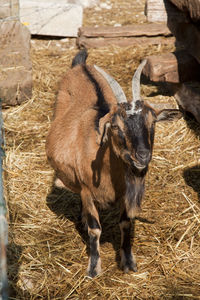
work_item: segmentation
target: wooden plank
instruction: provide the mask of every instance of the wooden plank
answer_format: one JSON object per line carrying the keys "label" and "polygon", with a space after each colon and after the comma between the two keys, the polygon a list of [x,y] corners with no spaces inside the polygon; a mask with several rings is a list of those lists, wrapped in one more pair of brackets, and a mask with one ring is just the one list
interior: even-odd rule
{"label": "wooden plank", "polygon": [[18,21],[9,20],[5,21],[0,20],[0,58],[1,56],[0,65],[0,97],[2,100],[2,106],[16,105],[24,101],[31,97],[32,93],[32,66],[30,56],[30,33],[27,28]]}
{"label": "wooden plank", "polygon": [[100,38],[92,38],[80,37],[78,38],[77,39],[77,44],[79,47],[92,48],[106,47],[112,45],[122,47],[126,47],[136,45],[141,45],[143,46],[149,44],[155,45],[158,44],[173,44],[175,43],[175,39],[173,37],[169,38],[156,37],[152,38],[144,37],[139,37],[119,38],[104,38],[106,39]]}
{"label": "wooden plank", "polygon": [[186,21],[187,18],[186,18],[185,14],[180,11],[168,0],[147,0],[146,3],[146,9],[147,21],[150,22],[160,22],[167,23],[168,19],[171,18],[177,21],[178,22],[182,22]]}
{"label": "wooden plank", "polygon": [[170,36],[171,32],[165,24],[134,24],[134,25],[115,27],[109,26],[89,27],[81,27],[78,34],[79,36],[90,37],[122,37],[153,36],[159,36],[157,35]]}
{"label": "wooden plank", "polygon": [[185,51],[176,51],[178,52],[164,54],[159,56],[153,56],[147,57],[147,63],[143,70],[143,74],[153,81],[158,82],[165,82],[178,83],[198,79],[200,78],[200,66],[194,58]]}
{"label": "wooden plank", "polygon": [[191,19],[196,22],[200,20],[200,1],[198,0],[170,0],[170,2],[174,4],[177,8],[184,12],[189,13]]}
{"label": "wooden plank", "polygon": [[12,0],[10,1],[11,7],[11,16],[15,16],[19,18],[19,0]]}
{"label": "wooden plank", "polygon": [[4,145],[5,147],[4,134],[3,122],[2,109],[2,101],[0,98],[0,299],[8,299],[8,288],[7,267],[7,255],[6,251],[8,243],[8,225],[6,217],[7,212],[5,198],[4,199],[3,178],[3,160],[5,156]]}

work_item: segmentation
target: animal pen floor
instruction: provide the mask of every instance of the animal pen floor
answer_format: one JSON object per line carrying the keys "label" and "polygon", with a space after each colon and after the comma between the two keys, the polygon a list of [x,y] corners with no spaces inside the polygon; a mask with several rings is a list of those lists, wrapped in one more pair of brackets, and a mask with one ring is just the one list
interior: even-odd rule
{"label": "animal pen floor", "polygon": [[[3,110],[6,141],[6,155],[4,163],[4,187],[8,210],[9,227],[8,270],[10,289],[10,299],[132,299],[200,299],[200,151],[200,126],[193,120],[184,118],[172,123],[157,123],[154,151],[146,181],[146,191],[140,216],[136,221],[133,250],[138,262],[138,273],[123,274],[119,267],[119,249],[120,235],[118,225],[118,209],[116,208],[101,213],[101,222],[104,226],[101,241],[102,275],[92,280],[85,276],[88,261],[87,246],[87,235],[82,228],[80,220],[80,201],[79,196],[57,189],[52,190],[53,172],[46,159],[45,150],[45,140],[50,124],[58,81],[71,64],[72,58],[77,51],[74,40],[39,40],[33,39],[31,53],[32,57],[34,86],[33,97],[20,106]],[[89,50],[88,62],[97,64],[110,72],[120,83],[129,97],[131,97],[131,77],[143,56],[172,51],[174,46],[152,45],[142,45],[125,48],[110,47]],[[138,22],[145,22],[144,9],[144,1],[110,0],[111,10],[86,9],[84,13],[84,25],[111,25],[118,23],[125,25]],[[175,99],[169,96],[165,84],[154,84],[143,80],[141,91],[144,98],[157,102],[169,102],[176,107]]]}

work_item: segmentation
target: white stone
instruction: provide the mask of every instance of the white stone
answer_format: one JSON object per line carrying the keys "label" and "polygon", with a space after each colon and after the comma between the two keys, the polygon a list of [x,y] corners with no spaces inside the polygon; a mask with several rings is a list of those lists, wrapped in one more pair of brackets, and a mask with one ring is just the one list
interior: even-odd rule
{"label": "white stone", "polygon": [[101,7],[98,6],[94,8],[96,12],[97,11],[101,11],[102,10]]}
{"label": "white stone", "polygon": [[104,9],[110,10],[112,7],[112,5],[110,5],[105,2],[101,3],[100,2],[100,6],[103,10]]}
{"label": "white stone", "polygon": [[114,27],[121,27],[123,25],[119,23],[116,23],[115,22]]}
{"label": "white stone", "polygon": [[[88,7],[93,7],[99,4],[100,2],[100,0],[50,0],[53,1],[55,3],[59,1],[60,4],[61,2],[66,4],[67,3],[75,4],[80,5],[85,8]],[[49,0],[42,0],[42,2],[49,2]],[[34,0],[39,2],[41,1],[39,0]],[[6,1],[8,0],[3,0],[5,1]],[[0,0],[1,2],[2,0]],[[28,1],[30,0],[26,0]]]}
{"label": "white stone", "polygon": [[82,6],[76,4],[68,3],[64,0],[55,2],[54,0],[47,1],[27,0],[20,0],[20,21],[29,28],[31,34],[38,35],[60,36],[67,37],[77,37],[78,28],[82,26],[83,10]]}

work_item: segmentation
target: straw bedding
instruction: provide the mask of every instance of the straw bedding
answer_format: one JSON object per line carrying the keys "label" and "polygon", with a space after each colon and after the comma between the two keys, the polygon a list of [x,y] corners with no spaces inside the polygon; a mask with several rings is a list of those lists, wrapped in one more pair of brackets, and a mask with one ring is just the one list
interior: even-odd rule
{"label": "straw bedding", "polygon": [[[88,239],[80,220],[80,196],[53,187],[53,171],[46,160],[45,149],[45,140],[51,121],[58,80],[70,65],[72,58],[77,51],[71,40],[69,48],[62,49],[63,42],[56,41],[34,41],[31,53],[32,57],[34,86],[33,97],[20,106],[3,110],[6,140],[6,156],[4,162],[4,188],[8,209],[9,231],[8,266],[10,289],[10,299],[200,299],[200,193],[200,126],[192,119],[184,118],[172,123],[157,123],[154,151],[146,181],[146,190],[141,213],[135,223],[135,230],[133,230],[133,250],[138,262],[138,273],[123,274],[119,267],[119,247],[120,235],[118,225],[118,207],[100,213],[103,232],[101,240],[102,275],[92,280],[85,276],[88,260]],[[169,46],[145,46],[122,48],[111,47],[102,49],[90,50],[88,62],[97,64],[105,68],[117,79],[124,89],[128,97],[131,97],[131,77],[139,62],[144,56],[174,50]],[[169,95],[165,85],[157,85],[142,81],[141,92],[144,98],[157,102],[170,102],[175,108],[176,102]],[[117,23],[117,10],[122,1],[112,1],[113,9],[112,19]],[[88,25],[95,25],[91,15],[91,8],[85,12]],[[144,9],[140,6],[141,16]],[[96,11],[98,21],[100,13]],[[105,23],[109,21],[105,17]],[[124,21],[126,15],[124,10]]]}

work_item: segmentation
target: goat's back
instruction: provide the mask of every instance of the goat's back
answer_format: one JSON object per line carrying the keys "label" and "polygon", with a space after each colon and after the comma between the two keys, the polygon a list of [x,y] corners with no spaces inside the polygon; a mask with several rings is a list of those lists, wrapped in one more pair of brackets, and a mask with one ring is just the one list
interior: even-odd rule
{"label": "goat's back", "polygon": [[60,117],[65,114],[71,109],[76,112],[77,117],[87,110],[95,108],[100,109],[102,104],[103,106],[105,101],[109,106],[116,105],[116,100],[110,87],[107,82],[96,70],[93,66],[83,65],[78,65],[67,72],[64,77],[60,83],[60,85],[55,108],[55,118]]}
{"label": "goat's back", "polygon": [[[99,155],[99,146],[97,143],[97,136],[96,125],[102,109],[105,114],[105,107],[109,109],[116,105],[116,100],[110,87],[105,79],[96,70],[93,66],[78,65],[67,72],[61,82],[56,102],[54,119],[51,126],[47,139],[46,148],[47,156],[57,175],[68,188],[76,192],[80,192],[83,179],[89,183],[87,184],[93,185],[94,168],[93,163]],[[102,158],[106,168],[106,163],[108,152]]]}

